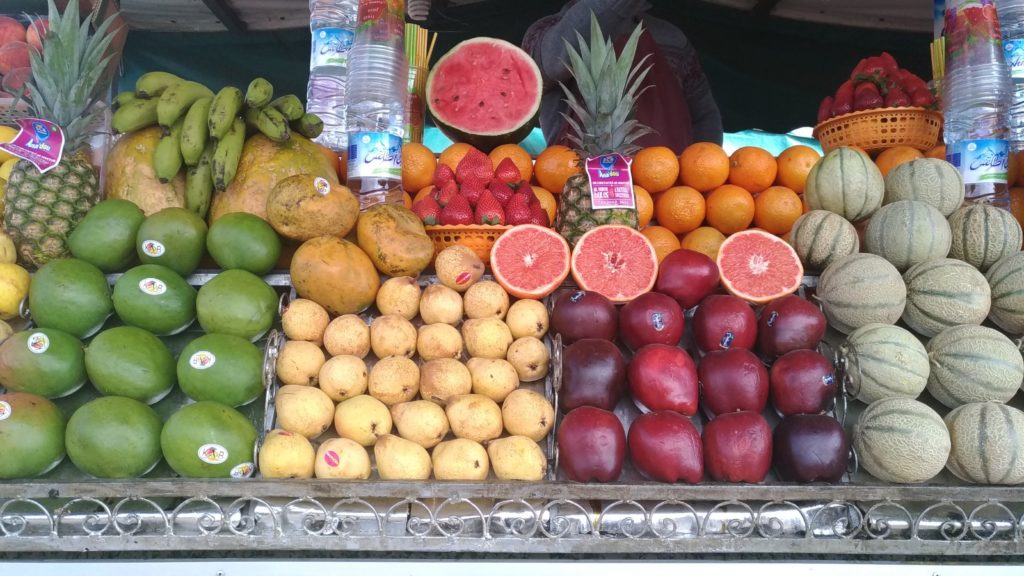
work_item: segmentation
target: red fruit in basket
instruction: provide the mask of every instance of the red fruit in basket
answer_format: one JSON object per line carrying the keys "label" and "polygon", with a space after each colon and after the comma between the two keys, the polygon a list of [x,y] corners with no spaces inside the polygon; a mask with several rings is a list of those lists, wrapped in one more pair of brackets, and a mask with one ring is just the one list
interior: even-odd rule
{"label": "red fruit in basket", "polygon": [[461,186],[459,193],[464,196],[465,196],[471,207],[476,208],[483,194],[487,190],[483,185],[473,182]]}
{"label": "red fruit in basket", "polygon": [[562,338],[563,343],[567,345],[585,338],[595,338],[613,341],[618,335],[618,313],[616,307],[608,298],[597,292],[577,290],[563,293],[556,299],[552,312],[550,323],[551,329]]}
{"label": "red fruit in basket", "polygon": [[426,197],[418,201],[413,205],[412,210],[420,219],[424,225],[438,225],[442,208],[431,195],[427,195]]}
{"label": "red fruit in basket", "polygon": [[877,108],[883,106],[883,100],[877,85],[870,81],[865,81],[856,85],[854,92],[853,111],[859,111]]}
{"label": "red fruit in basket", "polygon": [[924,89],[918,89],[911,93],[911,103],[913,106],[929,108],[935,105],[935,100],[933,94],[926,88]]}
{"label": "red fruit in basket", "polygon": [[506,216],[506,220],[509,225],[517,225],[530,223],[531,215],[530,204],[530,198],[525,194],[515,193],[505,206]]}
{"label": "red fruit in basket", "polygon": [[455,194],[444,207],[440,214],[439,221],[441,225],[469,225],[473,224],[473,211],[467,199],[459,194]]}
{"label": "red fruit in basket", "polygon": [[515,191],[505,183],[498,181],[492,181],[489,186],[489,189],[495,197],[507,211],[507,205],[515,193]]}
{"label": "red fruit in basket", "polygon": [[714,260],[702,253],[685,249],[679,249],[670,253],[660,264],[654,291],[673,297],[684,310],[693,307],[719,287],[719,270]]}
{"label": "red fruit in basket", "polygon": [[830,118],[832,116],[832,112],[834,100],[832,96],[826,96],[819,106],[817,117],[817,123],[819,124]]}
{"label": "red fruit in basket", "polygon": [[46,35],[49,29],[48,18],[37,18],[33,19],[26,32],[26,41],[30,46],[38,51],[42,51],[42,40]]}
{"label": "red fruit in basket", "polygon": [[773,364],[769,373],[769,396],[777,411],[784,416],[795,414],[815,414],[825,411],[832,403],[838,390],[833,364],[817,351],[804,349],[792,351],[778,358]]}
{"label": "red fruit in basket", "polygon": [[491,181],[493,177],[492,163],[487,155],[475,148],[470,148],[457,165],[455,171],[455,179],[461,186],[470,183],[476,183],[481,185],[485,185]]}
{"label": "red fruit in basket", "polygon": [[705,460],[705,468],[711,478],[718,481],[755,483],[763,481],[771,466],[772,460],[772,432],[767,422],[761,414],[749,411],[744,411],[720,415],[706,425],[703,434],[703,449]]}
{"label": "red fruit in basket", "polygon": [[0,16],[0,46],[13,42],[26,42],[26,28],[17,20],[8,16]]}
{"label": "red fruit in basket", "polygon": [[827,329],[827,320],[819,308],[808,300],[796,295],[788,295],[772,301],[763,308],[758,323],[758,348],[762,354],[772,358],[800,349],[816,349]]}
{"label": "red fruit in basket", "polygon": [[481,225],[505,225],[505,215],[501,205],[489,190],[484,190],[476,205],[475,218],[475,223]]}
{"label": "red fruit in basket", "polygon": [[29,48],[28,44],[22,41],[15,41],[0,46],[0,75],[6,75],[18,68],[30,67]]}
{"label": "red fruit in basket", "polygon": [[767,369],[757,356],[745,349],[731,349],[710,352],[702,358],[698,367],[698,373],[704,408],[712,415],[748,410],[760,413],[765,407],[769,394],[769,374]]}
{"label": "red fruit in basket", "polygon": [[826,415],[813,415],[794,415],[784,418],[774,431],[773,452],[774,463],[776,471],[783,480],[801,482],[839,482],[846,470],[849,453],[849,441],[841,424],[835,419]]}
{"label": "red fruit in basket", "polygon": [[711,295],[702,300],[693,317],[693,326],[695,342],[700,350],[705,351],[735,348],[752,349],[757,339],[757,317],[750,305],[742,299],[732,295]]}
{"label": "red fruit in basket", "polygon": [[562,358],[563,365],[562,382],[559,398],[561,408],[566,411],[582,406],[592,406],[608,410],[613,410],[625,391],[626,363],[621,351],[615,344],[607,340],[592,338],[578,340],[564,350]]}
{"label": "red fruit in basket", "polygon": [[907,93],[912,93],[918,90],[928,90],[927,83],[920,77],[906,69],[900,69],[899,74],[901,83]]}
{"label": "red fruit in basket", "polygon": [[878,58],[882,68],[881,75],[886,78],[899,78],[900,76],[898,63],[892,55],[887,52],[883,51]]}
{"label": "red fruit in basket", "polygon": [[609,482],[617,480],[620,476],[625,455],[626,441],[625,431],[617,416],[611,412],[590,406],[583,406],[570,411],[564,416],[557,433],[558,455],[560,467],[568,480],[579,482]]}
{"label": "red fruit in basket", "polygon": [[884,100],[884,107],[904,107],[910,105],[911,101],[908,95],[899,86],[893,86],[888,92]]}
{"label": "red fruit in basket", "polygon": [[619,314],[619,326],[620,336],[624,344],[633,351],[649,344],[656,343],[674,346],[678,344],[683,335],[685,322],[682,309],[676,301],[667,295],[655,292],[648,292],[637,297],[623,306]]}
{"label": "red fruit in basket", "polygon": [[663,482],[676,482],[681,481],[692,484],[700,482],[704,471],[702,439],[690,419],[678,413],[670,411],[659,411],[641,415],[630,425],[627,441],[630,457],[637,470],[646,477]]}
{"label": "red fruit in basket", "polygon": [[435,189],[434,195],[436,198],[438,204],[443,208],[456,196],[460,195],[458,186],[454,181],[450,181],[439,188]]}
{"label": "red fruit in basket", "polygon": [[433,181],[435,188],[439,190],[443,188],[450,182],[455,184],[455,172],[446,164],[438,164],[438,165],[434,172]]}
{"label": "red fruit in basket", "polygon": [[838,88],[834,98],[832,114],[834,116],[847,114],[853,111],[853,104],[854,84],[852,80],[847,80]]}
{"label": "red fruit in basket", "polygon": [[688,416],[695,415],[699,400],[699,385],[696,365],[688,353],[677,346],[661,344],[649,344],[639,349],[630,361],[627,371],[628,384],[633,401],[642,412],[669,410]]}
{"label": "red fruit in basket", "polygon": [[547,211],[538,202],[530,206],[531,217],[527,223],[550,228],[551,224]]}
{"label": "red fruit in basket", "polygon": [[522,180],[522,176],[518,168],[509,156],[502,159],[494,170],[494,179],[502,182],[510,186],[514,185]]}

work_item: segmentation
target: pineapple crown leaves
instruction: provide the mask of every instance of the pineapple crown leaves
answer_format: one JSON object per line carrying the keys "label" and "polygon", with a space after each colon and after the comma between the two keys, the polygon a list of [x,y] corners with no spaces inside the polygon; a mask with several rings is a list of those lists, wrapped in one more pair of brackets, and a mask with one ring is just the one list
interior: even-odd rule
{"label": "pineapple crown leaves", "polygon": [[640,149],[634,143],[644,135],[651,133],[652,129],[633,118],[636,101],[650,86],[642,86],[651,68],[649,53],[634,64],[639,39],[643,31],[642,24],[636,26],[618,56],[611,38],[604,36],[596,16],[591,12],[590,44],[577,32],[578,51],[569,41],[565,40],[568,59],[567,66],[576,82],[580,97],[576,96],[564,83],[560,83],[571,113],[562,113],[570,128],[569,140],[587,156],[615,151],[629,155]]}
{"label": "pineapple crown leaves", "polygon": [[83,145],[90,136],[89,127],[104,110],[94,105],[105,95],[101,79],[113,55],[105,55],[113,40],[112,28],[116,13],[97,25],[94,32],[90,33],[91,19],[81,20],[77,1],[70,2],[62,15],[52,0],[48,0],[49,30],[43,42],[41,51],[30,50],[32,76],[24,85],[31,95],[26,96],[24,89],[17,97],[27,102],[35,115],[58,124],[63,130],[69,150],[73,151]]}

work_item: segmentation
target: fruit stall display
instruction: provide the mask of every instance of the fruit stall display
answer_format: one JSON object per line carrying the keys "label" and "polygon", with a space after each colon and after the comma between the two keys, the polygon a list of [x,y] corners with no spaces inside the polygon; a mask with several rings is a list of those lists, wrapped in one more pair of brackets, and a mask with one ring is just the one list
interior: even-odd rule
{"label": "fruit stall display", "polygon": [[[466,87],[449,78],[469,54],[501,53],[529,87],[536,68],[516,47],[485,39],[456,46],[427,82],[428,106],[460,140],[437,156],[418,143],[402,148],[404,205],[377,204],[361,211],[334,153],[312,142],[320,121],[262,79],[220,91],[156,70],[116,97],[111,126],[120,134],[105,160],[103,186],[83,153],[99,88],[52,111],[47,94],[70,85],[53,58],[60,43],[45,41],[27,82],[29,108],[61,125],[70,146],[61,163],[45,174],[28,161],[0,156],[5,199],[0,271],[0,540],[8,550],[238,549],[445,550],[516,552],[712,552],[1020,554],[1024,532],[1024,415],[1020,391],[1024,366],[1017,340],[1024,332],[1024,258],[1018,189],[1013,211],[964,203],[964,181],[938,150],[893,145],[875,156],[842,145],[824,155],[800,145],[780,153],[699,142],[680,152],[634,144],[646,129],[632,121],[632,103],[643,66],[616,55],[595,24],[592,43],[569,57],[574,76],[594,79],[568,99],[581,129],[572,147],[550,146],[534,159],[513,141],[536,113],[539,92],[527,90],[501,123],[451,104],[481,83],[507,86],[502,67],[481,69]],[[633,206],[594,210],[596,186],[582,173],[582,158],[629,154]],[[50,11],[50,34],[82,48],[83,68],[98,67],[105,28],[81,38],[76,14]],[[908,78],[881,75],[866,61],[854,78],[917,98]]]}

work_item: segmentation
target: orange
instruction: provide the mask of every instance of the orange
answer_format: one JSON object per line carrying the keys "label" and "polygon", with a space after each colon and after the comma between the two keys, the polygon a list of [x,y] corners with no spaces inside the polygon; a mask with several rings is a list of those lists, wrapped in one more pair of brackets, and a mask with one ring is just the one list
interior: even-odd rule
{"label": "orange", "polygon": [[651,193],[661,193],[675,184],[679,175],[679,161],[675,154],[669,147],[657,146],[641,149],[634,157],[631,166],[631,172],[634,183],[646,189]]}
{"label": "orange", "polygon": [[544,188],[555,194],[561,193],[569,177],[581,172],[581,161],[576,152],[563,145],[554,145],[547,148],[538,156],[534,165],[534,172],[537,182]]}
{"label": "orange", "polygon": [[803,214],[803,203],[800,197],[791,189],[781,186],[773,186],[758,194],[755,200],[754,224],[770,233],[779,235],[787,233],[792,227],[794,222]]}
{"label": "orange", "polygon": [[341,178],[341,162],[338,153],[325,146],[318,144],[319,148],[334,170],[336,174],[338,174],[342,184],[346,183],[345,179]]}
{"label": "orange", "polygon": [[433,152],[423,144],[417,143],[408,143],[403,145],[402,150],[401,168],[403,188],[407,191],[418,191],[432,183],[437,164],[437,160]]}
{"label": "orange", "polygon": [[538,186],[531,186],[532,191],[540,203],[547,213],[549,218],[549,222],[553,225],[557,211],[557,201],[554,195],[548,190]]}
{"label": "orange", "polygon": [[1020,153],[1009,152],[1008,159],[1007,181],[1010,187],[1015,185],[1020,176]]}
{"label": "orange", "polygon": [[752,146],[738,148],[730,157],[730,165],[728,183],[741,187],[751,193],[757,193],[763,191],[774,183],[778,169],[777,161],[769,152],[761,148]]}
{"label": "orange", "polygon": [[644,188],[638,185],[633,186],[634,191],[636,208],[638,213],[639,221],[639,228],[642,229],[650,223],[653,217],[654,209],[654,201],[648,191]]}
{"label": "orange", "polygon": [[908,161],[924,157],[924,155],[918,149],[908,146],[896,146],[885,150],[874,160],[884,178],[893,168]]}
{"label": "orange", "polygon": [[510,158],[519,170],[522,180],[530,182],[533,172],[533,159],[527,151],[517,144],[510,143],[500,145],[490,152],[489,156],[492,163],[492,167],[496,169],[499,163],[505,158]]}
{"label": "orange", "polygon": [[1016,180],[1008,180],[1011,186],[1020,186],[1024,185],[1024,170],[1019,169],[1024,167],[1024,151],[1020,151],[1015,154],[1016,160],[1016,164],[1018,168]]}
{"label": "orange", "polygon": [[1021,225],[1024,226],[1024,187],[1012,187],[1010,190],[1010,211]]}
{"label": "orange", "polygon": [[406,208],[411,210],[413,202],[412,198],[408,192],[404,192],[406,193],[403,193],[403,203],[405,207]]}
{"label": "orange", "polygon": [[712,191],[707,198],[707,223],[727,236],[736,232],[747,229],[753,220],[755,211],[755,202],[751,194],[745,189],[735,185],[727,184]]}
{"label": "orange", "polygon": [[680,248],[696,251],[704,254],[713,260],[716,260],[719,248],[726,238],[721,232],[712,227],[706,226],[701,226],[683,236],[680,243]]}
{"label": "orange", "polygon": [[676,235],[670,230],[662,226],[654,225],[642,229],[641,232],[650,242],[654,248],[659,264],[671,253],[680,248],[680,242]]}
{"label": "orange", "polygon": [[659,225],[666,228],[676,234],[686,233],[700,226],[704,220],[706,210],[704,197],[700,192],[693,188],[685,186],[675,186],[660,194],[655,202],[655,217]]}
{"label": "orange", "polygon": [[946,147],[943,143],[933,148],[925,153],[925,157],[946,160]]}
{"label": "orange", "polygon": [[434,190],[434,185],[428,185],[417,192],[413,199],[413,203],[417,202],[431,194]]}
{"label": "orange", "polygon": [[775,183],[788,188],[799,194],[803,193],[808,173],[814,165],[821,157],[815,149],[801,144],[788,148],[779,155],[777,159],[778,170]]}
{"label": "orange", "polygon": [[729,157],[718,144],[707,142],[698,142],[686,148],[679,157],[680,173],[680,182],[684,185],[689,186],[703,192],[708,192],[727,182],[729,171]]}
{"label": "orange", "polygon": [[439,154],[439,163],[449,166],[453,171],[456,170],[458,164],[466,154],[466,153],[474,147],[466,143],[459,142],[451,145]]}

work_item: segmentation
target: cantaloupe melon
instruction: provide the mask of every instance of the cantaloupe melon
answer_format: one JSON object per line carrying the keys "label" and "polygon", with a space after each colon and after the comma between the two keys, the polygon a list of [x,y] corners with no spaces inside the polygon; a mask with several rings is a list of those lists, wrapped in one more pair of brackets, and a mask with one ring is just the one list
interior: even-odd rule
{"label": "cantaloupe melon", "polygon": [[886,324],[870,324],[854,330],[840,347],[840,357],[844,360],[850,380],[849,392],[866,405],[885,398],[895,397],[917,398],[926,387],[930,368],[928,356],[924,345],[914,334],[900,327]]}
{"label": "cantaloupe melon", "polygon": [[930,371],[927,388],[933,397],[947,407],[954,408],[967,403],[990,401],[1006,402],[1015,395],[1024,379],[1024,361],[1018,348],[1009,338],[992,328],[972,325],[962,325],[946,329],[930,340],[926,346],[929,355]]}
{"label": "cantaloupe melon", "polygon": [[926,337],[934,336],[946,328],[964,324],[980,325],[988,315],[991,301],[988,282],[980,272],[968,263],[950,257],[918,264],[906,271],[903,278],[907,286],[907,300],[902,319],[912,330]]}
{"label": "cantaloupe melon", "polygon": [[948,222],[938,209],[924,202],[909,200],[902,200],[881,207],[869,220],[865,234],[865,243],[868,252],[881,256],[892,263],[901,273],[918,263],[947,257],[951,243],[951,235]]}
{"label": "cantaloupe melon", "polygon": [[950,434],[951,450],[946,466],[954,475],[965,481],[984,484],[1013,485],[1024,483],[1024,412],[997,402],[982,402],[963,405],[951,411],[944,419]]}
{"label": "cantaloupe melon", "polygon": [[824,209],[838,214],[852,222],[856,222],[870,217],[881,205],[884,193],[884,182],[882,174],[874,163],[866,155],[849,148],[839,148],[830,152],[815,164],[808,174],[804,195],[810,210]]}
{"label": "cantaloupe melon", "polygon": [[937,475],[945,466],[951,447],[948,430],[942,419],[933,409],[918,401],[906,398],[887,398],[873,403],[862,413],[853,431],[853,443],[861,466],[872,475],[882,481],[896,483],[918,483],[925,482]]}
{"label": "cantaloupe melon", "polygon": [[1019,223],[1009,211],[986,204],[970,204],[957,209],[949,218],[952,235],[950,257],[966,261],[980,270],[984,272],[997,261],[1021,250],[1024,234]]}
{"label": "cantaloupe melon", "polygon": [[821,303],[823,311],[831,326],[847,335],[860,327],[873,323],[892,324],[899,319],[903,312],[906,301],[906,287],[898,270],[882,257],[871,254],[859,253],[841,258],[830,265],[820,276],[815,297]]}
{"label": "cantaloupe melon", "polygon": [[825,269],[834,261],[842,257],[860,252],[860,243],[856,228],[847,220],[836,213],[825,210],[812,210],[800,216],[794,223],[789,236],[789,241],[798,255],[806,270],[819,272]]}
{"label": "cantaloupe melon", "polygon": [[990,267],[986,274],[991,291],[991,308],[989,314],[989,319],[1006,332],[1015,336],[1024,334],[1024,252],[1017,252],[1009,256],[1002,258]]}
{"label": "cantaloupe melon", "polygon": [[885,189],[883,205],[905,200],[914,200],[926,202],[939,210],[944,217],[949,217],[963,202],[965,195],[965,188],[962,175],[953,165],[943,160],[934,158],[920,158],[898,165],[885,178]]}

